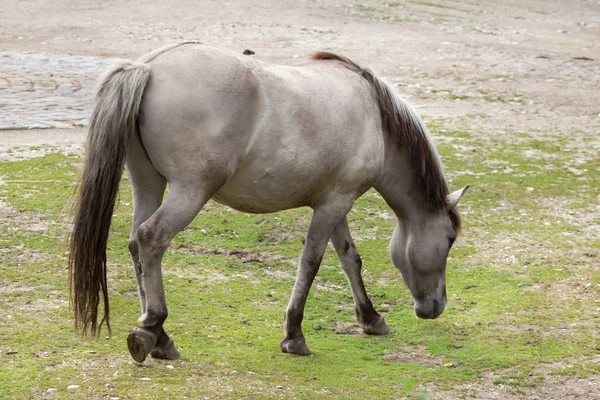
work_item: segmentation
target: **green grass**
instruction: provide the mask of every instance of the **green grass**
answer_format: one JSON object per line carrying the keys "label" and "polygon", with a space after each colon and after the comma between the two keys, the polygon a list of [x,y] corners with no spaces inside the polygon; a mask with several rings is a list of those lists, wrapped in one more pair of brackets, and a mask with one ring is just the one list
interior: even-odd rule
{"label": "green grass", "polygon": [[412,0],[414,1],[410,1],[411,3],[431,7],[442,9],[453,9],[453,7],[451,7],[438,3],[429,2],[423,1],[416,1]]}
{"label": "green grass", "polygon": [[[478,133],[466,131],[447,132],[435,120],[431,125],[453,189],[468,183],[473,185],[461,204],[465,219],[464,233],[451,252],[447,271],[449,303],[445,312],[438,320],[426,321],[414,317],[410,294],[389,259],[388,244],[395,221],[382,199],[372,190],[357,202],[348,219],[363,258],[366,287],[376,307],[397,332],[381,338],[357,334],[350,293],[334,252],[329,248],[308,300],[303,327],[312,357],[295,357],[280,353],[282,315],[291,291],[297,258],[311,213],[306,208],[267,215],[245,215],[212,202],[174,241],[163,262],[165,286],[170,313],[166,326],[184,358],[180,363],[150,360],[139,366],[129,358],[125,342],[128,330],[136,324],[139,306],[127,245],[132,210],[129,182],[124,178],[108,248],[113,335],[96,341],[80,339],[73,331],[69,308],[66,264],[67,206],[78,175],[79,156],[54,154],[28,160],[0,163],[0,191],[5,217],[0,223],[0,398],[36,398],[54,387],[57,398],[324,398],[435,398],[437,391],[457,391],[493,371],[495,383],[514,387],[515,393],[542,383],[548,374],[584,377],[600,373],[593,359],[599,353],[598,315],[591,312],[600,297],[600,274],[597,268],[600,246],[598,238],[584,232],[600,189],[600,159],[583,155],[569,135],[546,136],[517,133],[484,140]],[[222,255],[236,248],[258,256],[251,258]],[[396,351],[410,354],[401,362],[388,361]]]}

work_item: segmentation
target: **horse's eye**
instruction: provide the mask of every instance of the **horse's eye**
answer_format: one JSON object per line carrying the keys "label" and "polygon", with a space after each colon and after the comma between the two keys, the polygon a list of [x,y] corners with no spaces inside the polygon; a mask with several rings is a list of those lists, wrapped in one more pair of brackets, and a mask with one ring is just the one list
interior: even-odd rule
{"label": "horse's eye", "polygon": [[456,239],[457,238],[449,238],[450,248],[452,247]]}

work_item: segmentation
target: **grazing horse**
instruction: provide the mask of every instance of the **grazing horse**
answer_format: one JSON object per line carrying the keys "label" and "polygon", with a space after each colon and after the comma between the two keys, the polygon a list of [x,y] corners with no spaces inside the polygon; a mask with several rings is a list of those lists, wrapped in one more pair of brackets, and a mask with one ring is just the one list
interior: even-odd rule
{"label": "grazing horse", "polygon": [[[181,357],[163,327],[167,314],[161,267],[162,257],[173,237],[194,219],[209,199],[247,213],[265,213],[305,206],[314,210],[298,265],[295,283],[284,317],[284,338],[280,344],[281,351],[301,355],[310,354],[301,327],[306,299],[330,238],[353,291],[357,319],[365,333],[378,335],[392,332],[367,295],[361,275],[361,259],[351,237],[346,216],[356,199],[372,187],[377,190],[398,218],[390,243],[392,263],[399,269],[415,300],[413,309],[420,318],[437,318],[446,306],[445,266],[448,254],[461,225],[456,206],[467,187],[450,194],[438,155],[422,122],[413,110],[382,80],[343,56],[323,52],[296,66],[275,65],[196,43],[180,43],[151,52],[137,61],[124,61],[108,70],[99,81],[91,113],[84,169],[75,213],[69,260],[71,295],[77,329],[97,335],[104,322],[110,330],[106,258],[107,237],[123,170],[126,166],[133,190],[134,212],[129,245],[141,301],[139,324],[128,336],[128,348],[135,361],[142,362],[149,354],[155,358],[174,359]],[[98,323],[100,302],[105,310]],[[162,202],[167,183],[170,190]]]}

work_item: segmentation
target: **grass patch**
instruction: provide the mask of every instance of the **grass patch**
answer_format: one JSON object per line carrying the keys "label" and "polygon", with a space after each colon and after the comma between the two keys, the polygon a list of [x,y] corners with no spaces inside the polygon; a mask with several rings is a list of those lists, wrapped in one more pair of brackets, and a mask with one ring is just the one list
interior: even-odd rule
{"label": "grass patch", "polygon": [[423,6],[432,7],[440,9],[454,9],[454,8],[443,4],[430,2],[423,1],[419,1],[411,0],[410,2],[414,4],[423,5]]}
{"label": "grass patch", "polygon": [[218,397],[279,398],[427,398],[438,390],[459,390],[493,370],[496,384],[512,386],[516,394],[544,382],[546,374],[588,376],[600,373],[593,359],[598,353],[598,315],[591,313],[600,297],[599,240],[587,231],[600,188],[600,160],[580,153],[567,134],[555,137],[512,133],[486,142],[470,131],[442,131],[442,124],[430,123],[454,189],[468,183],[473,186],[461,205],[465,219],[464,233],[451,253],[447,269],[449,302],[445,314],[435,321],[418,320],[413,314],[410,295],[390,261],[387,244],[396,221],[382,199],[372,190],[357,202],[348,219],[363,259],[365,284],[374,304],[397,333],[380,338],[357,334],[350,290],[331,247],[327,252],[308,301],[303,324],[308,344],[315,353],[312,357],[293,357],[279,353],[282,317],[293,283],[295,264],[310,217],[310,210],[302,209],[267,215],[243,215],[211,201],[191,225],[178,235],[164,259],[164,277],[170,313],[166,326],[183,356],[183,361],[134,363],[126,352],[125,337],[138,318],[139,306],[127,245],[132,212],[129,182],[124,178],[113,222],[108,253],[114,336],[96,341],[78,339],[71,329],[64,239],[68,229],[67,204],[78,175],[79,156],[55,154],[28,160],[1,163],[0,280],[0,398],[37,398],[54,391],[59,398],[139,397],[144,398]]}

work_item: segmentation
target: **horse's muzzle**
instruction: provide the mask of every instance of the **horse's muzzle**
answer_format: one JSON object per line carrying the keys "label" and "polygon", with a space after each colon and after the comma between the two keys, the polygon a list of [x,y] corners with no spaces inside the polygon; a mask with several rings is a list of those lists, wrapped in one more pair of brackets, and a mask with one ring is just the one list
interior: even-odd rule
{"label": "horse's muzzle", "polygon": [[445,297],[440,300],[435,299],[431,298],[427,298],[423,301],[415,301],[414,309],[415,313],[419,318],[426,319],[434,319],[443,313],[446,305],[446,299]]}

